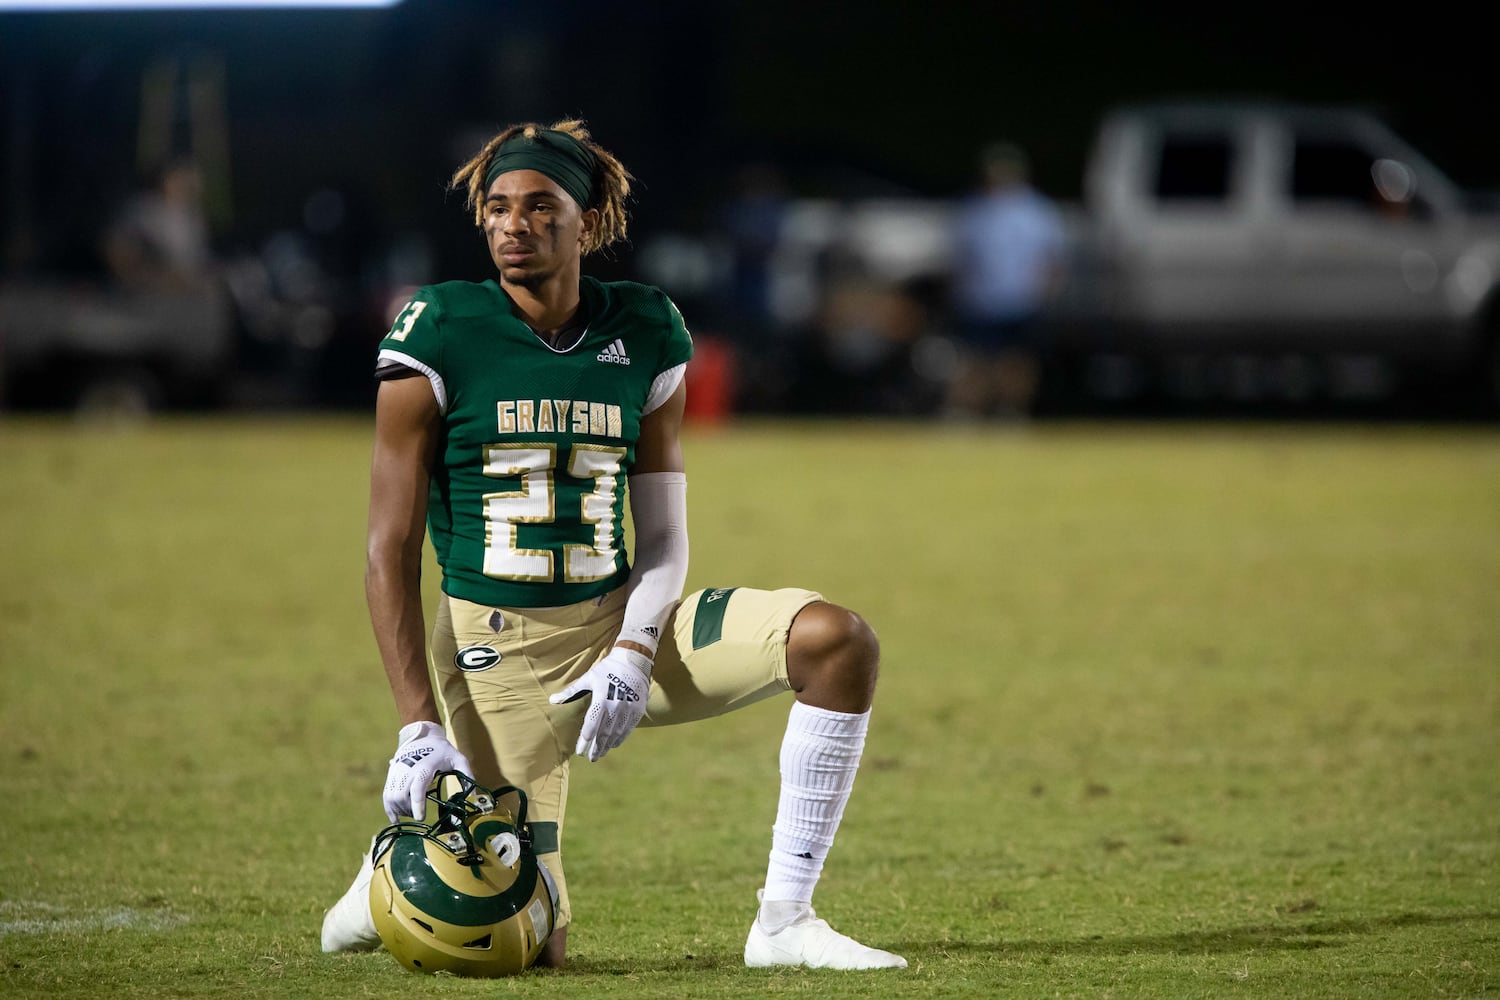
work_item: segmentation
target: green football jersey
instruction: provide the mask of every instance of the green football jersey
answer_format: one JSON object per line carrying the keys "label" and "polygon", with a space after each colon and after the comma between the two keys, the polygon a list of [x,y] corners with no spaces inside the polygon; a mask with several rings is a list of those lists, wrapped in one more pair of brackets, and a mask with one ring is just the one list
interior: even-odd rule
{"label": "green football jersey", "polygon": [[379,348],[380,364],[400,363],[428,376],[443,415],[443,430],[429,493],[428,529],[443,576],[444,593],[489,606],[537,607],[573,604],[622,586],[629,572],[623,525],[626,479],[633,467],[642,416],[658,377],[690,360],[692,341],[674,304],[658,288],[627,282],[604,283],[585,276],[580,285],[586,328],[577,343],[563,350],[551,348],[514,314],[511,302],[495,281],[442,283],[421,288],[396,319]]}

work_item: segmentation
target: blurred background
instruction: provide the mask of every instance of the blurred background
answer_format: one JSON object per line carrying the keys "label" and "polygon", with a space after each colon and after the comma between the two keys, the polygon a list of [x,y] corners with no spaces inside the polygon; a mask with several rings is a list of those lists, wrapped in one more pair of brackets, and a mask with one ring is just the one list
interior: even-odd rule
{"label": "blurred background", "polygon": [[446,179],[486,138],[509,122],[580,116],[638,177],[630,244],[585,266],[596,277],[659,283],[679,302],[699,347],[690,375],[695,420],[745,414],[853,414],[1010,421],[1084,412],[1492,416],[1499,393],[1500,158],[1487,105],[1495,91],[1487,37],[1441,6],[1322,12],[1314,5],[1137,12],[1101,4],[858,3],[407,0],[370,7],[78,11],[42,0],[0,11],[0,409],[119,414],[167,410],[362,409],[372,404],[374,347],[413,288],[427,282],[492,276],[482,241]]}

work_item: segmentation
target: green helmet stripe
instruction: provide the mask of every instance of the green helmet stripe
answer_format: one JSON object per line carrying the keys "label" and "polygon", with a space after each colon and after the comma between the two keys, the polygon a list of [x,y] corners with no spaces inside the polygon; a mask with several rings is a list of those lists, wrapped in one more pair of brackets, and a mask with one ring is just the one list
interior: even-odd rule
{"label": "green helmet stripe", "polygon": [[[517,876],[508,889],[494,895],[476,896],[447,885],[434,869],[427,855],[428,839],[414,835],[404,835],[397,838],[389,851],[389,869],[396,889],[419,911],[448,924],[477,927],[498,923],[518,913],[528,905],[534,893],[538,876],[535,856],[525,853],[518,863]],[[446,850],[434,843],[433,850]]]}

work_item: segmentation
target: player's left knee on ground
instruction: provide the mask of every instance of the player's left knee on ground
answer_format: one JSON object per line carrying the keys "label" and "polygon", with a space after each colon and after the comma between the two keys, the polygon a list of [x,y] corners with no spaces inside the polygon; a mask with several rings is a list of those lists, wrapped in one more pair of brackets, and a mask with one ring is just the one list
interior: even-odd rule
{"label": "player's left knee on ground", "polygon": [[793,621],[789,634],[787,650],[788,679],[800,702],[831,711],[861,714],[871,707],[878,672],[879,642],[873,628],[855,612],[834,604],[819,602],[804,607]]}

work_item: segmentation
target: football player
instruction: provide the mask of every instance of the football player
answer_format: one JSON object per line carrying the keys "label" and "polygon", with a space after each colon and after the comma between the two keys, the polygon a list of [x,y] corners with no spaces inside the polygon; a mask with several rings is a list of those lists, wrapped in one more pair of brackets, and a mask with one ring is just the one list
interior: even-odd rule
{"label": "football player", "polygon": [[[452,177],[483,232],[499,280],[434,284],[418,290],[379,346],[365,588],[375,636],[402,724],[384,793],[388,816],[420,816],[428,786],[438,771],[459,770],[488,786],[519,785],[530,799],[536,852],[557,880],[557,923],[538,964],[563,965],[571,911],[560,851],[572,754],[597,762],[640,725],[665,725],[712,717],[789,689],[795,696],[781,750],[781,789],[766,880],[744,949],[747,966],[906,967],[905,959],[840,935],[813,914],[811,897],[847,802],[863,749],[877,675],[878,639],[862,617],[807,590],[711,589],[681,597],[688,564],[685,468],[679,440],[691,339],[677,308],[660,289],[628,282],[603,283],[581,273],[581,259],[624,238],[631,174],[576,121],[511,126],[494,137]],[[325,916],[322,941],[327,952],[379,945],[368,908],[369,858],[346,895]],[[425,524],[443,574],[428,660],[418,580]],[[635,544],[629,560],[622,544],[627,482]]]}

